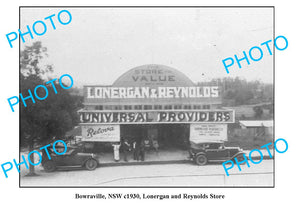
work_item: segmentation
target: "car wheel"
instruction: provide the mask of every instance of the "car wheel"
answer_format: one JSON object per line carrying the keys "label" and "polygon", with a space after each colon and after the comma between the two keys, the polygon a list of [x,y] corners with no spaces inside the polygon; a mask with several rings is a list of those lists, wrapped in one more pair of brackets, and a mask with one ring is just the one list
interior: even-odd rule
{"label": "car wheel", "polygon": [[48,172],[52,172],[56,170],[56,166],[54,162],[50,161],[46,161],[48,162],[45,162],[43,166],[45,171]]}
{"label": "car wheel", "polygon": [[195,158],[195,162],[197,165],[201,165],[201,166],[206,164],[207,162],[207,157],[205,155],[201,154],[197,155]]}
{"label": "car wheel", "polygon": [[87,170],[95,170],[98,164],[98,162],[94,159],[90,159],[86,161],[85,166]]}

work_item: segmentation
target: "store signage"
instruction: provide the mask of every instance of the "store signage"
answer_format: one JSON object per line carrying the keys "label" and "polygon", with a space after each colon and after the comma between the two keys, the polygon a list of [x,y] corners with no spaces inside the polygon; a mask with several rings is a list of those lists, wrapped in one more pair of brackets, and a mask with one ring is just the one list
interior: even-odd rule
{"label": "store signage", "polygon": [[227,124],[191,124],[190,127],[190,141],[192,141],[195,143],[199,142],[216,141],[226,141],[227,139]]}
{"label": "store signage", "polygon": [[106,124],[119,123],[123,124],[144,123],[234,123],[234,115],[233,110],[200,110],[196,111],[190,110],[188,111],[119,111],[115,112],[83,111],[79,111],[81,123],[102,123]]}
{"label": "store signage", "polygon": [[139,99],[154,98],[219,98],[219,86],[187,87],[159,87],[155,88],[147,87],[108,87],[86,86],[86,99],[122,99],[135,98]]}
{"label": "store signage", "polygon": [[153,66],[147,66],[147,68],[139,68],[135,69],[134,74],[131,76],[133,81],[136,82],[138,81],[143,82],[160,82],[171,81],[175,81],[176,76],[169,70],[162,70],[159,66],[155,66],[151,65]]}
{"label": "store signage", "polygon": [[80,128],[82,128],[82,139],[86,141],[96,141],[111,142],[120,141],[120,126],[118,125],[84,125]]}
{"label": "store signage", "polygon": [[175,81],[175,76],[173,75],[165,75],[161,76],[163,75],[157,76],[153,75],[149,76],[145,75],[141,75],[143,76],[132,76],[132,78],[134,82],[139,81],[144,82],[142,81],[147,82],[160,82],[171,81]]}

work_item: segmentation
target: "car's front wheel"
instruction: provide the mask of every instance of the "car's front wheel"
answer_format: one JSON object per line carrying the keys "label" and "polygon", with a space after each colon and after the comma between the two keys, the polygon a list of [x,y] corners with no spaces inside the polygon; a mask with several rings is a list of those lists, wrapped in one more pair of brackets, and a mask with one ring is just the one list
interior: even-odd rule
{"label": "car's front wheel", "polygon": [[198,165],[202,165],[200,166],[207,164],[207,157],[203,154],[198,154],[200,155],[196,155],[195,159],[195,163]]}
{"label": "car's front wheel", "polygon": [[46,161],[48,162],[45,162],[43,166],[45,171],[48,172],[52,172],[56,170],[56,166],[54,162],[50,161]]}
{"label": "car's front wheel", "polygon": [[90,159],[86,161],[85,166],[87,170],[95,170],[98,164],[98,162],[94,159]]}

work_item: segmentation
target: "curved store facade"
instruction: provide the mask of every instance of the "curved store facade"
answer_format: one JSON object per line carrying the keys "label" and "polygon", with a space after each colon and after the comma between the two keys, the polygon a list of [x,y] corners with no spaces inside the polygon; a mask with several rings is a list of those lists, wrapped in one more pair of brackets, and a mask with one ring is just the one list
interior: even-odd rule
{"label": "curved store facade", "polygon": [[82,140],[91,142],[110,143],[120,141],[122,137],[130,140],[141,140],[149,138],[155,139],[161,148],[179,148],[184,147],[189,140],[195,142],[211,140],[227,140],[227,125],[234,122],[234,111],[222,109],[221,89],[217,85],[199,86],[197,85],[181,72],[168,66],[151,64],[136,67],[126,72],[117,79],[111,86],[91,85],[84,86],[84,108],[78,111],[80,118],[80,124],[82,132]]}

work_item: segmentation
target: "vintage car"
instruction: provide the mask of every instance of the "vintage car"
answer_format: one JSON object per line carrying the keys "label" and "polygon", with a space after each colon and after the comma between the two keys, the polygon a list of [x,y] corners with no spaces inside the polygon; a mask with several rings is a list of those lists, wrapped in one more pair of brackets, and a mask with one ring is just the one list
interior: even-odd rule
{"label": "vintage car", "polygon": [[[83,147],[81,146],[68,146],[66,151],[63,155],[59,155],[55,154],[52,147],[48,147],[48,151],[51,157],[51,159],[49,159],[45,150],[43,148],[42,153],[42,165],[45,171],[48,172],[52,172],[56,170],[57,168],[76,167],[84,167],[88,170],[95,170],[99,164],[99,162],[98,158],[95,154],[89,153],[84,153],[83,151]],[[66,147],[62,147],[56,146],[56,151],[59,152],[63,152],[65,148]],[[59,151],[60,148],[63,151]]]}
{"label": "vintage car", "polygon": [[225,147],[224,145],[224,141],[220,141],[200,142],[196,143],[191,141],[190,144],[190,151],[189,149],[190,159],[192,160],[198,165],[204,165],[208,163],[209,162],[224,162],[228,160],[233,160],[236,156],[238,161],[242,161],[244,159],[243,155],[244,153],[242,149],[238,147]]}

